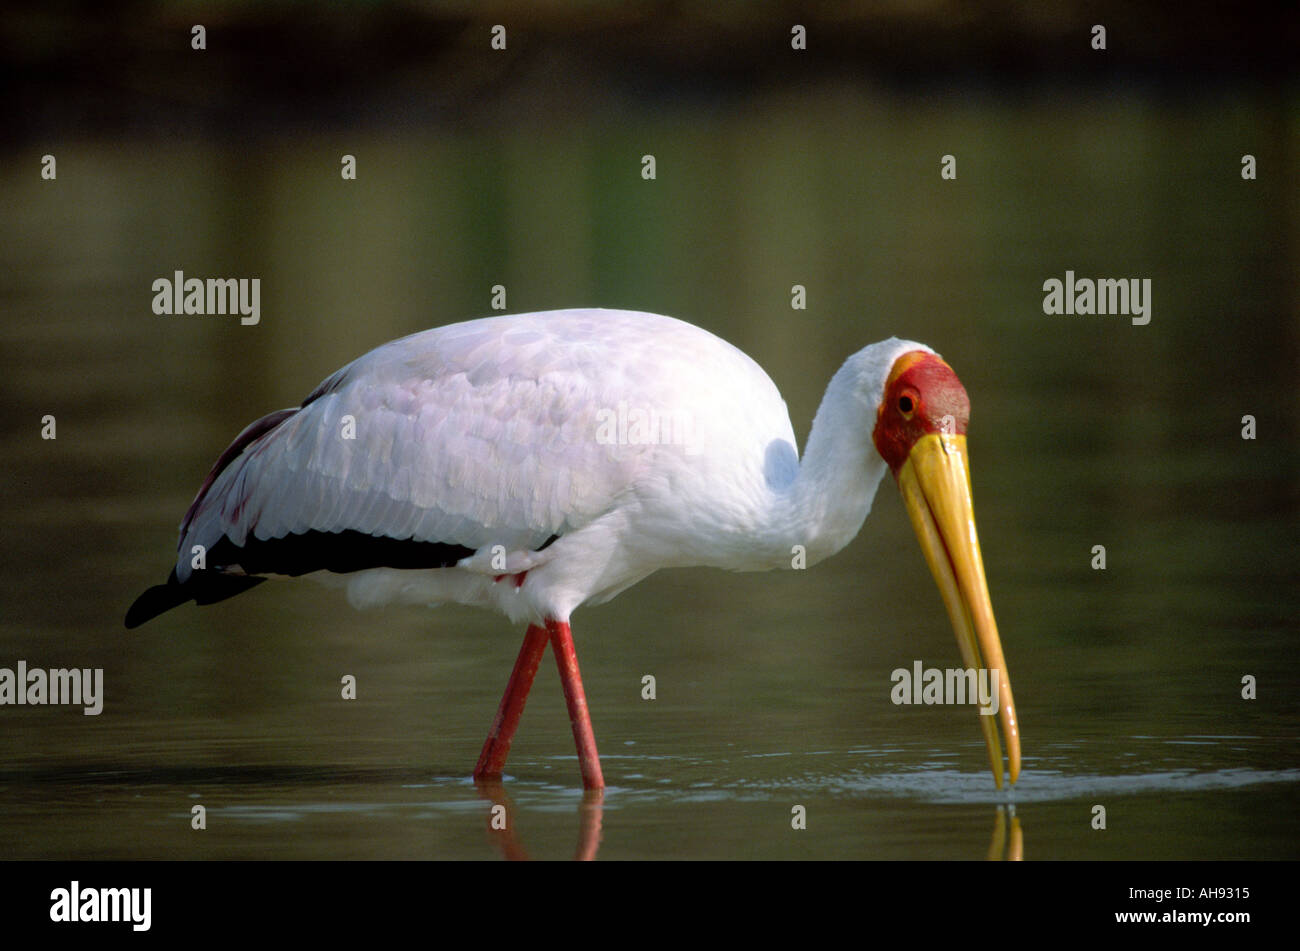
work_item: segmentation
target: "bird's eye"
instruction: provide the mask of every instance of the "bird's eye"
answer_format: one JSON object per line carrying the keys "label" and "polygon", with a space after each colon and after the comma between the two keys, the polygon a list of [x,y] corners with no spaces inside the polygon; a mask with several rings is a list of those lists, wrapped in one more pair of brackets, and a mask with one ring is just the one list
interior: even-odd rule
{"label": "bird's eye", "polygon": [[905,416],[910,416],[914,409],[914,403],[912,398],[908,395],[902,395],[898,401],[898,407],[901,413]]}

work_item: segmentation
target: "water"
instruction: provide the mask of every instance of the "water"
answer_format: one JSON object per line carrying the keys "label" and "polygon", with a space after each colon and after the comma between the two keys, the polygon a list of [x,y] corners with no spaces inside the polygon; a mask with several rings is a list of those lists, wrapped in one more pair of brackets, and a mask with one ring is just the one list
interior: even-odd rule
{"label": "water", "polygon": [[[256,152],[214,141],[84,141],[67,146],[57,185],[5,162],[6,227],[0,245],[5,543],[0,549],[0,665],[104,667],[107,701],[98,718],[66,706],[0,709],[0,855],[11,858],[488,858],[496,856],[650,858],[1279,858],[1300,857],[1297,811],[1297,418],[1296,195],[1284,165],[1295,109],[1270,98],[1199,98],[1170,111],[1140,94],[1018,101],[887,99],[836,86],[783,95],[756,93],[745,110],[630,110],[619,124],[521,122],[504,131],[351,131],[347,148],[365,157],[357,183],[339,182],[331,136],[273,138]],[[214,608],[185,607],[128,634],[121,617],[136,593],[165,578],[180,516],[217,453],[253,417],[296,402],[333,369],[390,337],[488,312],[489,287],[502,283],[513,311],[582,305],[640,308],[691,319],[747,350],[781,386],[802,442],[826,381],[849,352],[892,333],[931,343],[956,367],[973,399],[972,474],[984,556],[1022,723],[1026,769],[1014,791],[995,791],[971,709],[893,706],[888,697],[894,667],[957,665],[954,639],[893,485],[886,481],[859,540],[815,570],[770,576],[682,570],[660,573],[606,605],[577,612],[574,630],[609,788],[602,803],[584,802],[557,675],[546,660],[512,752],[503,789],[481,792],[468,779],[520,641],[503,619],[461,608],[357,613],[308,581],[266,585]],[[150,284],[174,271],[262,278],[262,322],[152,315]],[[1042,281],[1076,274],[1153,280],[1153,321],[1044,316]],[[1242,137],[1275,154],[1276,172],[1244,184],[1235,170]],[[638,160],[648,140],[660,157],[660,179],[641,181]],[[937,156],[956,149],[959,180],[940,182]],[[507,805],[509,835],[488,828],[494,803]],[[808,310],[790,310],[793,283],[808,287]],[[345,674],[358,678],[358,700],[338,699]],[[57,440],[39,439],[44,414],[57,417]],[[207,809],[207,832],[190,830],[193,805]],[[1242,415],[1256,416],[1258,439],[1241,439]],[[640,699],[643,675],[656,676],[657,700]],[[1241,699],[1245,675],[1257,678],[1258,700]],[[1107,569],[1091,569],[1094,545],[1106,546]],[[1094,805],[1106,807],[1107,830],[1092,829]]]}

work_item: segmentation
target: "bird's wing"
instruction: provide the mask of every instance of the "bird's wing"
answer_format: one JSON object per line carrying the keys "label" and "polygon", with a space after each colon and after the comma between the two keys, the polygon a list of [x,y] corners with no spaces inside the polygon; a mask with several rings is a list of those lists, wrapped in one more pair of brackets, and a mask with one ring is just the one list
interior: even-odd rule
{"label": "bird's wing", "polygon": [[[302,573],[261,560],[254,567],[238,561],[232,551],[246,554],[263,542],[309,535],[298,554],[316,554],[322,533],[348,533],[354,543],[370,536],[443,546],[427,560],[398,566],[450,565],[474,550],[500,545],[508,552],[535,550],[606,512],[634,482],[647,446],[603,444],[596,436],[600,415],[632,392],[647,394],[656,389],[635,378],[646,357],[637,344],[667,346],[648,326],[630,321],[633,330],[610,325],[630,318],[599,311],[482,319],[423,332],[383,345],[327,378],[296,411],[282,411],[250,426],[220,459],[181,526],[176,577],[186,582],[195,545],[253,573]],[[355,543],[344,571],[361,567]]]}

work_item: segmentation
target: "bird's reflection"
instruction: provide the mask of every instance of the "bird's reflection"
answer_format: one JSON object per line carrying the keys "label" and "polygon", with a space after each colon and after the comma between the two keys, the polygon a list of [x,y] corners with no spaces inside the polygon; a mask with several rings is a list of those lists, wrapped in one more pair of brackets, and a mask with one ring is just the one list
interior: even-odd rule
{"label": "bird's reflection", "polygon": [[[517,811],[501,780],[486,780],[475,783],[479,797],[490,804],[486,820],[489,838],[505,859],[512,861],[527,861],[532,859],[522,844],[516,829]],[[1024,836],[1014,805],[998,805],[996,809],[993,831],[986,857],[990,861],[1024,861]],[[584,792],[578,808],[579,830],[574,860],[589,861],[596,859],[601,839],[603,818],[603,789]]]}
{"label": "bird's reflection", "polygon": [[1000,806],[996,808],[995,823],[987,857],[991,861],[1022,861],[1024,857],[1024,841],[1019,819],[1015,812],[1014,805]]}
{"label": "bird's reflection", "polygon": [[[516,809],[501,780],[487,780],[476,783],[479,797],[491,803],[486,821],[490,838],[507,861],[526,861],[531,859],[516,833]],[[603,817],[603,789],[585,791],[578,808],[579,830],[574,859],[578,861],[591,861],[597,857],[601,836]]]}

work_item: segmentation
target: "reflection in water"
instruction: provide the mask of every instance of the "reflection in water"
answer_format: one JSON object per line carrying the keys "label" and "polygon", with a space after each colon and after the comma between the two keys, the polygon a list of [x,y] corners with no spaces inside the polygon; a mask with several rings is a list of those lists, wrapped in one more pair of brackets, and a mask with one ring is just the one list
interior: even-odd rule
{"label": "reflection in water", "polygon": [[[996,810],[994,827],[987,857],[991,861],[1023,861],[1024,857],[1023,835],[1019,818],[1016,814],[1014,805],[1003,806],[999,805]],[[1010,827],[1010,834],[1008,840],[1008,816]]]}
{"label": "reflection in water", "polygon": [[494,845],[500,849],[503,858],[509,861],[528,861],[530,857],[520,842],[516,834],[516,816],[513,804],[501,780],[477,781],[476,788],[480,797],[491,804],[486,819],[488,834]]}
{"label": "reflection in water", "polygon": [[[1230,793],[1239,817],[1255,810],[1287,815],[1300,770],[1152,770],[1159,750],[1186,746],[1136,744],[1144,759],[1133,774],[1072,773],[1034,765],[1011,794],[991,802],[988,776],[976,767],[963,771],[946,768],[818,768],[851,755],[843,750],[810,754],[746,754],[738,760],[622,754],[609,760],[628,781],[582,797],[567,782],[574,758],[522,759],[508,796],[501,783],[477,785],[461,777],[406,768],[180,765],[163,769],[67,766],[0,770],[0,795],[7,806],[0,826],[0,853],[11,858],[92,858],[133,849],[144,858],[483,858],[485,822],[491,850],[510,860],[560,857],[556,841],[575,841],[574,858],[629,858],[738,857],[868,859],[977,858],[1019,860],[1025,858],[1021,814],[1033,809],[1036,858],[1079,856],[1098,858],[1177,857],[1195,840],[1195,857],[1287,857],[1286,847],[1254,836],[1234,821],[1197,826],[1199,840],[1186,831],[1207,798]],[[1099,797],[1124,797],[1126,812],[1145,816],[1143,832],[1077,841],[1078,809]],[[790,801],[818,803],[807,833],[789,834]],[[49,813],[96,816],[94,834],[79,825],[42,824]],[[204,804],[211,834],[190,833],[191,807]],[[618,826],[617,846],[602,840],[606,815]],[[987,803],[995,806],[993,834],[987,832]],[[1223,829],[1240,837],[1230,849],[1221,840]],[[143,842],[134,836],[140,827],[153,831]],[[529,854],[539,842],[546,843],[542,857]],[[554,780],[525,778],[554,771]],[[656,835],[637,837],[646,828],[660,830]],[[1086,744],[1075,755],[1091,758]]]}
{"label": "reflection in water", "polygon": [[584,792],[579,808],[580,831],[578,847],[575,853],[575,861],[589,861],[595,859],[601,839],[604,795],[602,790],[590,790]]}
{"label": "reflection in water", "polygon": [[[531,859],[516,833],[518,812],[501,779],[479,781],[475,784],[480,797],[492,804],[488,814],[487,823],[490,838],[507,861],[527,861]],[[579,833],[574,857],[575,861],[592,861],[597,857],[602,831],[604,805],[604,789],[585,790],[578,805]]]}

